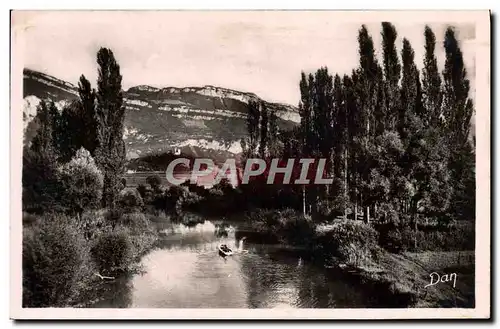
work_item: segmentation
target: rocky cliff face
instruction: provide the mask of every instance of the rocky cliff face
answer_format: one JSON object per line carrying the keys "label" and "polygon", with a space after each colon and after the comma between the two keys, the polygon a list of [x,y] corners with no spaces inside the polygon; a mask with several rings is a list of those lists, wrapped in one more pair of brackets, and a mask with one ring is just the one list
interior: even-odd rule
{"label": "rocky cliff face", "polygon": [[[135,158],[148,153],[169,151],[179,147],[183,152],[202,154],[204,150],[223,153],[236,154],[241,153],[240,140],[247,135],[246,120],[249,100],[259,100],[258,95],[213,86],[178,88],[174,87],[160,88],[143,85],[130,88],[124,92],[126,108],[125,129],[124,135],[128,158]],[[36,114],[36,108],[42,98],[53,100],[60,109],[72,100],[77,98],[77,89],[75,85],[36,71],[24,69],[24,109],[23,113],[26,141],[34,134],[34,125],[27,126]],[[268,108],[276,110],[279,128],[289,129],[296,125],[300,120],[297,108],[289,105],[266,102]]]}

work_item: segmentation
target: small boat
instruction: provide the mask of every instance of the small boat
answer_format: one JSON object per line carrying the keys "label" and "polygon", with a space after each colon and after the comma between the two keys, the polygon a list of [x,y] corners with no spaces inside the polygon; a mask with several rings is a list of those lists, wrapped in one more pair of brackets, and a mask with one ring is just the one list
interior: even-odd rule
{"label": "small boat", "polygon": [[224,244],[222,244],[218,246],[219,254],[220,256],[225,257],[233,255],[233,251],[228,247]]}

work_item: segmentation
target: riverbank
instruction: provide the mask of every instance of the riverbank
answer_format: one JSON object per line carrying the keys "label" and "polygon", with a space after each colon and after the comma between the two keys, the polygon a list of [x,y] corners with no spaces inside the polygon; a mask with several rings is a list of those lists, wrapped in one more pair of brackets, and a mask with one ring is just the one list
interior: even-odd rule
{"label": "riverbank", "polygon": [[28,307],[85,307],[97,300],[105,286],[121,278],[141,271],[140,264],[141,258],[154,247],[159,234],[144,214],[136,211],[126,212],[102,209],[95,211],[89,211],[75,217],[58,214],[39,216],[25,214],[23,232],[23,306]]}
{"label": "riverbank", "polygon": [[[381,251],[380,255],[370,264],[354,267],[347,267],[343,269],[345,275],[370,287],[374,290],[392,297],[395,306],[406,307],[429,308],[442,307],[440,308],[453,307],[465,308],[474,307],[474,265],[470,264],[451,267],[427,267],[405,254],[397,254]],[[442,276],[447,275],[448,280],[453,272],[457,275],[456,286],[453,288],[453,280],[446,282],[440,282],[431,286],[431,273],[437,273]],[[436,282],[436,276],[433,276],[432,281]]]}
{"label": "riverbank", "polygon": [[[381,307],[474,307],[474,251],[454,252],[430,251],[412,253],[406,252],[394,253],[384,249],[379,244],[378,232],[372,227],[360,221],[337,219],[326,225],[319,225],[293,211],[269,211],[259,210],[247,215],[247,228],[244,234],[253,240],[287,244],[299,248],[318,266],[325,267],[355,283],[360,283],[369,289],[383,301]],[[433,271],[447,279],[453,272],[458,278],[454,287],[452,282],[441,282],[430,285]],[[436,281],[436,273],[433,280]]]}

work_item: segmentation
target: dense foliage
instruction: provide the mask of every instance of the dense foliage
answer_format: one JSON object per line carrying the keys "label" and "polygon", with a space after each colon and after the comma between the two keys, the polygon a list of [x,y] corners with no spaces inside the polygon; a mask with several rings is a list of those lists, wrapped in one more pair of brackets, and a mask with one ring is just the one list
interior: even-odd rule
{"label": "dense foliage", "polygon": [[[302,73],[299,85],[301,96],[299,107],[301,119],[300,127],[292,131],[278,133],[278,139],[262,126],[267,114],[261,106],[254,104],[247,123],[250,138],[247,144],[245,157],[316,158],[327,158],[325,176],[333,178],[333,184],[325,186],[267,185],[257,178],[249,185],[240,187],[250,203],[265,207],[291,207],[311,216],[315,222],[331,221],[338,217],[361,219],[366,222],[393,223],[397,232],[413,231],[411,241],[415,250],[418,243],[426,243],[418,231],[418,224],[422,219],[440,222],[441,226],[456,220],[474,221],[475,214],[475,149],[470,132],[473,104],[469,94],[470,86],[459,42],[452,26],[446,29],[443,46],[446,56],[443,71],[439,71],[435,54],[436,38],[429,26],[424,29],[425,51],[422,73],[417,67],[414,50],[408,39],[402,38],[399,46],[396,28],[390,23],[384,21],[381,25],[382,43],[379,57],[373,39],[365,26],[360,27],[358,38],[359,65],[349,74],[342,76],[330,73],[325,66],[310,74]],[[279,140],[281,147],[272,154],[260,152],[269,138]],[[404,240],[411,235],[403,235]]]}

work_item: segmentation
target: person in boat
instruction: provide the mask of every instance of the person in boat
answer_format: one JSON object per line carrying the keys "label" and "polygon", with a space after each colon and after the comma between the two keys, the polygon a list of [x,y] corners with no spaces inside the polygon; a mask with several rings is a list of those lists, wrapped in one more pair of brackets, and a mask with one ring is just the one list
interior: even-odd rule
{"label": "person in boat", "polygon": [[226,244],[222,244],[220,247],[221,250],[225,252],[231,252],[231,250]]}

